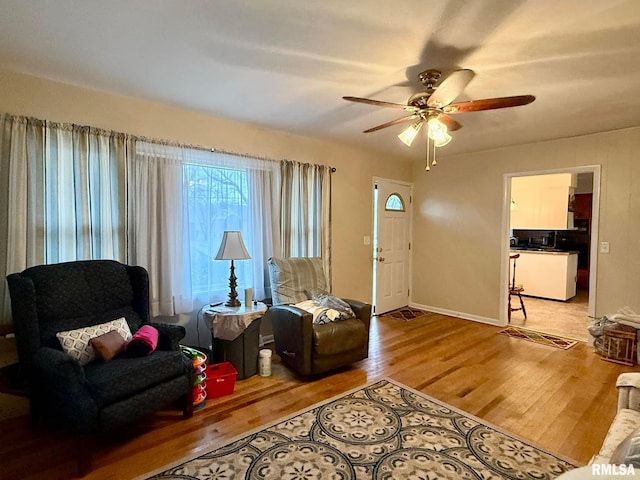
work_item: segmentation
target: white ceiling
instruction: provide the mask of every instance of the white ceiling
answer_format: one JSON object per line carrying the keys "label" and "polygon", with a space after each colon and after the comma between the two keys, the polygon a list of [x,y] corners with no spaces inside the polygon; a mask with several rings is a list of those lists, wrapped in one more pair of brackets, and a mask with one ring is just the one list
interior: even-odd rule
{"label": "white ceiling", "polygon": [[640,125],[640,0],[129,0],[0,0],[0,68],[101,90],[150,99],[227,118],[302,135],[340,141],[411,158],[424,156],[424,145],[403,146],[395,136],[405,127],[401,125],[363,135],[362,130],[401,117],[403,111],[347,102],[340,97],[350,95],[401,103],[422,87],[416,76],[420,71],[434,67],[446,73],[459,68],[470,68],[477,74],[457,101],[526,94],[536,95],[534,104],[507,109],[459,114],[455,118],[463,125],[450,144],[438,151],[440,156]]}

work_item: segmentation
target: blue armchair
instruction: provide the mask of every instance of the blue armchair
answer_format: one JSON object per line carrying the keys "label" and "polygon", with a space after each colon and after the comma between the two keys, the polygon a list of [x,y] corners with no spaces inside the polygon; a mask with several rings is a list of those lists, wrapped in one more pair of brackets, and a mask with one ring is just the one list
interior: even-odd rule
{"label": "blue armchair", "polygon": [[[30,420],[32,424],[43,421],[83,434],[113,430],[141,417],[180,401],[184,418],[189,418],[193,411],[190,389],[192,370],[191,363],[180,351],[178,342],[185,336],[183,326],[149,322],[149,283],[147,271],[143,267],[125,265],[112,260],[89,260],[31,267],[20,273],[11,274],[7,278],[11,300],[12,314],[21,372],[28,382],[30,401]],[[153,353],[143,356],[118,355],[107,362],[93,361],[84,365],[62,349],[57,333],[103,324],[121,317],[125,318],[132,334],[145,324],[153,325],[159,332],[157,348]]]}

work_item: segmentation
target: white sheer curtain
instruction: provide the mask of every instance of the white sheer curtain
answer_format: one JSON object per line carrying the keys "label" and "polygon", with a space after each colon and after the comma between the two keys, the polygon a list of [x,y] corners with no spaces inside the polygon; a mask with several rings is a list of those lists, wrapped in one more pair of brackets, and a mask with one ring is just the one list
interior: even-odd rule
{"label": "white sheer curtain", "polygon": [[254,289],[254,297],[259,299],[267,296],[268,278],[265,261],[279,244],[278,230],[277,173],[278,166],[276,162],[186,147],[144,142],[138,142],[133,190],[132,218],[135,218],[135,247],[132,259],[149,270],[152,289],[153,315],[170,315],[189,312],[208,302],[225,300],[228,292],[229,262],[214,260],[225,230],[240,230],[252,260],[235,262],[238,291],[250,287]]}
{"label": "white sheer curtain", "polygon": [[[63,124],[10,115],[0,114],[0,121],[0,204],[5,205],[0,214],[0,268],[5,275],[23,270],[31,265],[86,259],[125,259],[126,239],[125,196],[127,154],[131,146],[131,139],[124,134],[68,124]],[[8,294],[5,290],[6,283],[2,282],[0,291],[3,302],[3,320],[10,318]]]}
{"label": "white sheer curtain", "polygon": [[133,235],[128,262],[145,267],[149,273],[150,281],[150,316],[164,315],[168,316],[190,312],[194,309],[190,272],[183,267],[190,263],[189,238],[189,230],[184,227],[188,215],[185,207],[187,196],[186,181],[183,174],[184,150],[166,145],[145,143],[141,144],[137,142],[135,159],[129,167],[131,173],[129,187],[130,192],[128,205],[130,226]]}
{"label": "white sheer curtain", "polygon": [[263,161],[257,168],[249,169],[249,186],[252,224],[253,230],[251,239],[252,245],[252,259],[254,298],[263,299],[271,296],[268,266],[267,261],[271,256],[282,257],[279,225],[280,219],[279,199],[280,179],[276,162]]}
{"label": "white sheer curtain", "polygon": [[331,199],[331,167],[322,165],[309,164],[283,160],[280,164],[281,182],[280,206],[281,216],[280,230],[281,234],[281,249],[284,257],[322,257],[327,286],[331,290],[331,219],[330,215]]}

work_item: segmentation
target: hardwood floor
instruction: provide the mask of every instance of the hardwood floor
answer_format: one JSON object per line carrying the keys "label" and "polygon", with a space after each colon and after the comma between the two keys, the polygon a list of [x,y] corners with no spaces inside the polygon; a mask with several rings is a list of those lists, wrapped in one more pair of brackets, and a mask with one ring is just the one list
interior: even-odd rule
{"label": "hardwood floor", "polygon": [[[617,395],[615,381],[618,374],[635,369],[603,361],[583,343],[565,351],[495,334],[500,328],[436,314],[430,314],[410,321],[381,317],[372,319],[370,357],[352,367],[320,378],[309,380],[296,377],[273,356],[272,377],[256,376],[236,382],[234,395],[208,400],[205,408],[195,412],[191,419],[183,421],[178,410],[164,412],[134,426],[127,433],[102,438],[93,445],[93,467],[86,479],[119,479],[134,478],[189,456],[196,456],[222,445],[237,436],[330,397],[386,376],[477,416],[554,453],[585,463],[597,452],[616,410]],[[54,432],[32,432],[27,430],[25,416],[1,421],[0,461],[2,478],[70,478],[76,473],[76,441]]]}
{"label": "hardwood floor", "polygon": [[[588,315],[589,292],[585,290],[578,290],[577,295],[566,302],[532,297],[524,296],[524,302],[527,313],[527,319],[525,320],[521,310],[512,313],[511,325],[524,327],[542,332],[561,336],[585,342],[590,341],[588,326],[591,320]],[[517,298],[514,297],[513,301],[517,302]]]}

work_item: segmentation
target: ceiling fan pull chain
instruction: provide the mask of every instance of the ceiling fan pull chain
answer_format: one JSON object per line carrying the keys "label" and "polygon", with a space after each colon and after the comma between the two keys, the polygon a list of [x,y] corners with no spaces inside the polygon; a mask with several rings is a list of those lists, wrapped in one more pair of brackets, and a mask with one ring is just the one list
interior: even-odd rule
{"label": "ceiling fan pull chain", "polygon": [[428,135],[426,137],[427,144],[426,142],[426,163],[425,170],[428,171],[430,170],[430,139]]}
{"label": "ceiling fan pull chain", "polygon": [[431,165],[434,166],[437,164],[436,161],[436,143],[434,140],[433,145],[433,152]]}

